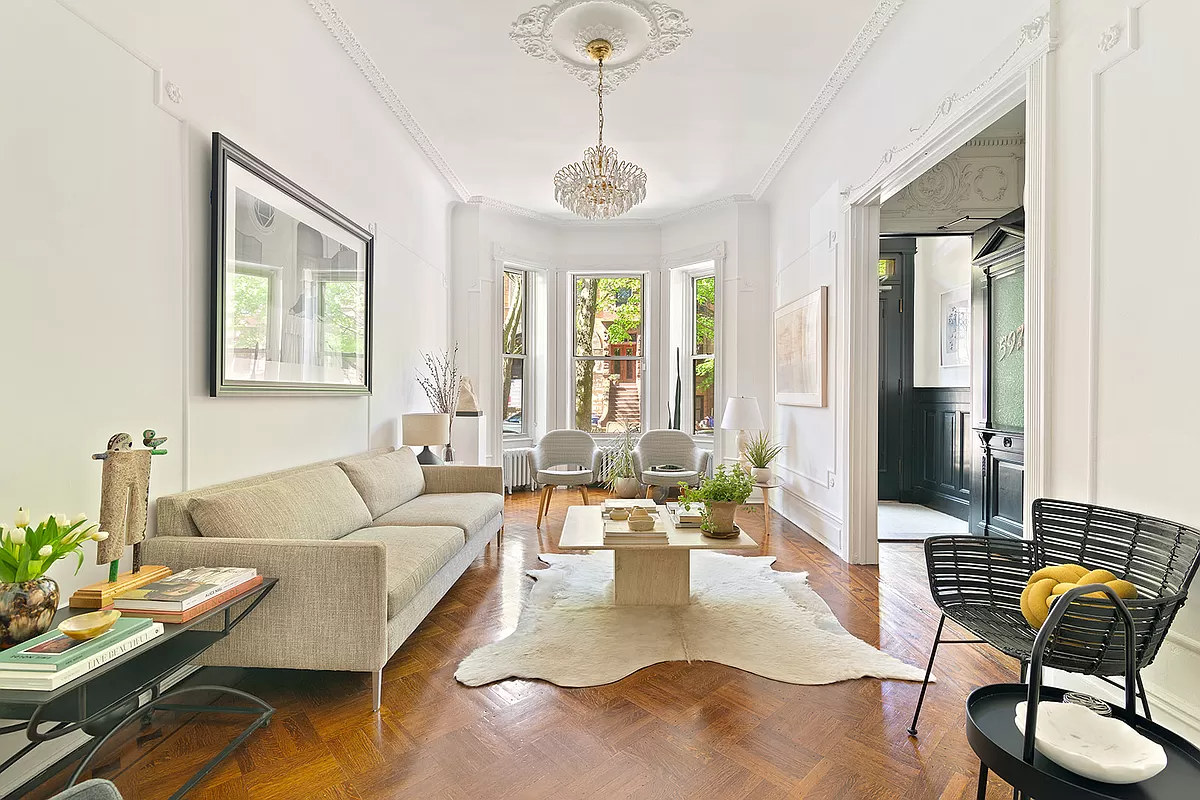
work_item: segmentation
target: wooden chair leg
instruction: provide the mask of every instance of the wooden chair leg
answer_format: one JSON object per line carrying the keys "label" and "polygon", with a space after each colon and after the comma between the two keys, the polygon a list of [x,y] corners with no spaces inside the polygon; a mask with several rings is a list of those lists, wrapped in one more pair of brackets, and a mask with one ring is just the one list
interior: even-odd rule
{"label": "wooden chair leg", "polygon": [[550,508],[555,491],[557,487],[553,486],[549,486],[547,489],[544,517],[548,520]]}
{"label": "wooden chair leg", "polygon": [[536,527],[540,528],[544,516],[548,508],[548,501],[549,493],[553,491],[553,487],[548,485],[543,487],[542,494],[539,505],[539,510]]}
{"label": "wooden chair leg", "polygon": [[586,485],[581,484],[580,489],[584,505],[590,505],[588,489]]}
{"label": "wooden chair leg", "polygon": [[653,499],[653,495],[654,487],[652,486],[647,486],[646,499]]}

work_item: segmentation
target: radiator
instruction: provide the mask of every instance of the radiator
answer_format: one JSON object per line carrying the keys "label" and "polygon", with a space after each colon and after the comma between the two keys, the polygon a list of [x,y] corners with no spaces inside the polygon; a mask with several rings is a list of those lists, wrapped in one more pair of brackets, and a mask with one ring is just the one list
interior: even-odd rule
{"label": "radiator", "polygon": [[516,448],[502,451],[502,460],[503,478],[505,491],[510,494],[517,488],[527,488],[532,491],[536,491],[539,487],[536,482],[535,477],[528,463],[528,454],[531,448]]}

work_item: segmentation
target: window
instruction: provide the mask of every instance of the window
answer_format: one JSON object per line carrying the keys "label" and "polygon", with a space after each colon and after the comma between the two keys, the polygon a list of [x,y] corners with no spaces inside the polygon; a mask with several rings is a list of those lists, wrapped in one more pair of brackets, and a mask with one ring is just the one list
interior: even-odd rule
{"label": "window", "polygon": [[527,387],[528,367],[528,339],[526,334],[529,293],[529,275],[525,271],[506,267],[503,274],[503,332],[502,395],[504,403],[502,429],[505,437],[525,436],[528,430]]}
{"label": "window", "polygon": [[690,283],[690,340],[692,403],[692,421],[694,434],[712,435],[714,430],[715,408],[715,336],[716,280],[714,275],[691,276]]}
{"label": "window", "polygon": [[576,275],[573,281],[574,324],[573,329],[573,392],[574,428],[593,433],[604,433],[622,430],[630,426],[641,426],[643,401],[642,380],[644,372],[643,279],[642,275],[624,276]]}

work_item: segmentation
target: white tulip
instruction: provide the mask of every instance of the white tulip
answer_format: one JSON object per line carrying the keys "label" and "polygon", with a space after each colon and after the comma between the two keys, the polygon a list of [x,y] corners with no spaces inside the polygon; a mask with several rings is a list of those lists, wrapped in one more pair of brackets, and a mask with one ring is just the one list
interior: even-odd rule
{"label": "white tulip", "polygon": [[16,528],[10,532],[9,537],[13,544],[20,546],[25,544],[26,538],[26,531],[22,528]]}
{"label": "white tulip", "polygon": [[67,528],[69,526],[70,522],[69,518],[64,514],[55,514],[53,517],[57,525],[60,530]]}
{"label": "white tulip", "polygon": [[15,527],[22,528],[30,524],[30,513],[23,508],[19,508],[14,521]]}
{"label": "white tulip", "polygon": [[94,533],[91,538],[98,542],[104,541],[109,538],[109,533],[105,531],[99,531]]}
{"label": "white tulip", "polygon": [[75,516],[75,517],[70,520],[70,525],[77,525],[87,520],[87,515],[82,513]]}
{"label": "white tulip", "polygon": [[39,549],[39,556],[44,558],[50,556],[53,552],[53,548],[49,545],[45,545]]}

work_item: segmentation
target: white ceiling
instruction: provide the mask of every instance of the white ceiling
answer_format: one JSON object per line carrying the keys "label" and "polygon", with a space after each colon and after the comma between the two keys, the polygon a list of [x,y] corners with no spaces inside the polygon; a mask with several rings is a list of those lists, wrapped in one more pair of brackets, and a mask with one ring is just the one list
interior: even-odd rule
{"label": "white ceiling", "polygon": [[[669,0],[686,15],[693,33],[672,53],[645,63],[605,100],[605,142],[648,171],[648,199],[627,216],[651,220],[734,195],[749,195],[758,187],[860,33],[874,39],[900,3],[875,0]],[[560,167],[579,158],[596,139],[596,98],[583,83],[559,66],[527,55],[508,37],[512,23],[536,3],[531,0],[321,0],[316,5],[333,7],[386,80],[418,129],[424,134],[458,190],[563,219],[572,217],[553,200],[553,176]]]}

